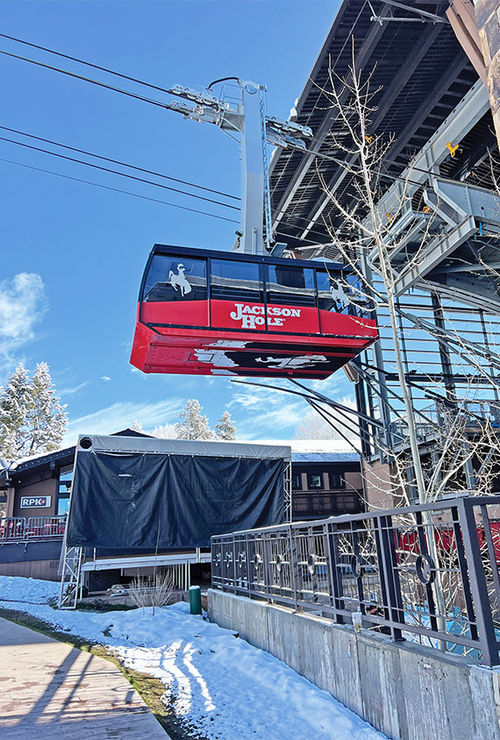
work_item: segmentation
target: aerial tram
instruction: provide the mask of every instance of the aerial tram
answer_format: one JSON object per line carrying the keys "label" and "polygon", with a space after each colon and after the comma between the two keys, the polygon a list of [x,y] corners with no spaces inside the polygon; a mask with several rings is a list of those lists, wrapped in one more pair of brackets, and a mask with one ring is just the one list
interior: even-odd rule
{"label": "aerial tram", "polygon": [[241,229],[234,250],[228,252],[156,244],[150,254],[141,284],[130,364],[147,373],[275,377],[325,378],[350,361],[378,338],[376,323],[363,305],[360,280],[350,269],[341,264],[284,258],[280,255],[286,245],[273,245],[268,175],[267,144],[305,150],[304,138],[312,136],[311,130],[291,121],[282,122],[265,114],[265,87],[236,79],[239,95],[225,99],[214,95],[210,88],[201,93],[180,86],[169,91],[188,102],[173,102],[164,106],[194,120],[212,123],[241,135],[243,188]]}
{"label": "aerial tram", "polygon": [[141,285],[131,363],[146,373],[160,373],[325,378],[350,361],[377,338],[376,322],[361,310],[356,299],[357,278],[339,264],[278,258],[262,255],[251,255],[156,245],[150,255]]}

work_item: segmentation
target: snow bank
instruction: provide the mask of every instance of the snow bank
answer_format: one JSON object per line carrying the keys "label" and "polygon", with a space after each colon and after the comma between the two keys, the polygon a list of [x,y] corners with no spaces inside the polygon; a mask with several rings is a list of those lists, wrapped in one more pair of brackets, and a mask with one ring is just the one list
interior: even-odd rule
{"label": "snow bank", "polygon": [[108,646],[131,668],[152,675],[162,681],[173,698],[176,714],[210,740],[246,740],[251,737],[278,740],[285,737],[307,740],[380,740],[385,737],[338,702],[266,652],[251,646],[232,633],[189,613],[189,606],[182,602],[156,610],[154,617],[150,609],[99,613],[55,610],[46,602],[58,594],[58,584],[39,580],[0,576],[0,606],[19,609],[50,623],[59,629]]}

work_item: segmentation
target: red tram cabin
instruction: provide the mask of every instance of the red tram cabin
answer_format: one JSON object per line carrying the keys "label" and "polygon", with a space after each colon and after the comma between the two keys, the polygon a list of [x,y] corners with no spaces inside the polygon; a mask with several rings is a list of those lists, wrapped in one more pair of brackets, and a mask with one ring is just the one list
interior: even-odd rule
{"label": "red tram cabin", "polygon": [[297,260],[155,245],[149,257],[141,285],[131,363],[146,373],[296,377],[319,379],[327,377],[370,345],[378,336],[375,320],[360,308],[358,278],[340,264]]}

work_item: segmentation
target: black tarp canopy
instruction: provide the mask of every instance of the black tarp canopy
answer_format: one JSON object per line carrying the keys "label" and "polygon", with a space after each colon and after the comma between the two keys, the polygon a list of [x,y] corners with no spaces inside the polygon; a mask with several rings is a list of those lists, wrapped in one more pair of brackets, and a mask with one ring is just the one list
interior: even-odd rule
{"label": "black tarp canopy", "polygon": [[284,516],[284,468],[290,460],[291,450],[288,446],[128,437],[86,435],[80,437],[77,448],[66,539],[67,546],[92,547],[127,550],[150,548],[156,550],[208,547],[212,535],[282,523]]}

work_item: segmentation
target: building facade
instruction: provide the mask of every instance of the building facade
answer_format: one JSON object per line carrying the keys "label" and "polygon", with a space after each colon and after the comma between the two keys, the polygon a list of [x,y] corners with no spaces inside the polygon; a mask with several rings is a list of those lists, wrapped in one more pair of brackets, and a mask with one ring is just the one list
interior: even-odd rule
{"label": "building facade", "polygon": [[[21,576],[57,580],[72,479],[75,447],[70,447],[20,462],[9,470],[0,471],[0,492],[5,497],[4,513],[0,518],[0,575]],[[334,515],[349,514],[364,510],[359,456],[355,453],[335,452],[309,452],[297,451],[292,453],[292,517],[294,521],[310,520]],[[112,576],[117,582],[137,574],[133,567],[114,571]],[[91,577],[96,588],[101,591],[109,586],[109,578],[97,573]],[[307,449],[325,449],[325,442],[308,441]],[[123,430],[118,436],[144,436],[130,430]],[[305,446],[297,443],[298,448]]]}
{"label": "building facade", "polygon": [[364,510],[363,489],[359,455],[352,453],[319,452],[302,453],[294,452],[292,456],[292,511],[294,521],[298,521],[345,514],[354,514]]}

